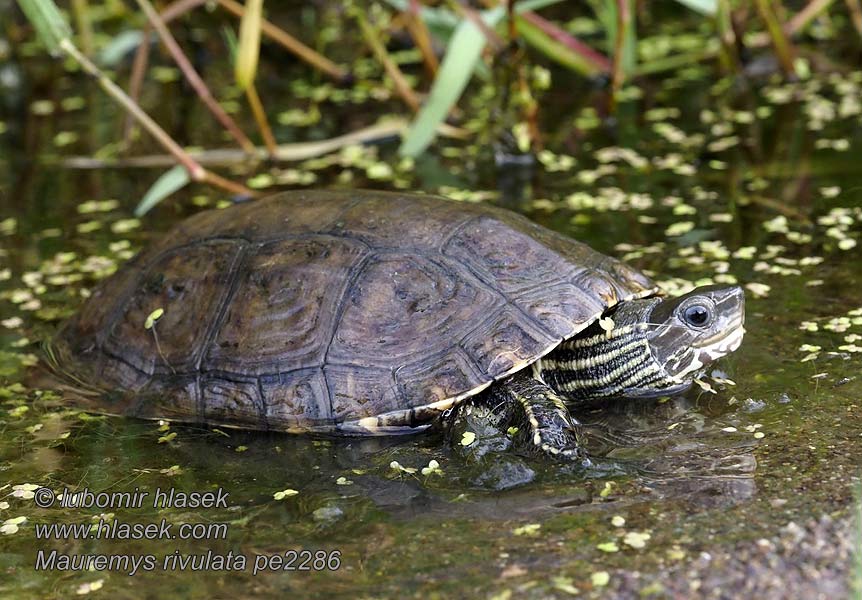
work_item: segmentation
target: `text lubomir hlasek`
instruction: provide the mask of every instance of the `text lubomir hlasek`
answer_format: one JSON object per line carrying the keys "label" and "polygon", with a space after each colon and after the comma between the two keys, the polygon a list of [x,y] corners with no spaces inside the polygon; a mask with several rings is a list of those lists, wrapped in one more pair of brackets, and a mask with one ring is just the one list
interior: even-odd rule
{"label": "text lubomir hlasek", "polygon": [[141,508],[146,502],[156,509],[173,508],[228,508],[227,500],[230,493],[220,488],[214,491],[200,492],[183,492],[170,488],[164,490],[157,488],[155,492],[143,491],[136,487],[133,491],[125,492],[93,492],[87,488],[76,492],[72,492],[65,488],[60,499],[60,508]]}

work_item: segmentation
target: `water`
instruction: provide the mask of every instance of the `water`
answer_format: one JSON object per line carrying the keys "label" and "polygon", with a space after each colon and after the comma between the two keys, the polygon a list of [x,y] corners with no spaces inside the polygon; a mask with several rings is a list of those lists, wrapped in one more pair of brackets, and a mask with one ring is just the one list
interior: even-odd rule
{"label": "water", "polygon": [[[533,166],[496,170],[489,145],[446,141],[412,166],[397,159],[394,142],[342,151],[325,160],[257,171],[256,184],[419,189],[503,204],[649,272],[671,293],[709,281],[747,284],[747,333],[742,347],[685,396],[664,401],[616,403],[580,414],[590,429],[589,448],[598,465],[592,471],[517,456],[499,473],[458,458],[438,432],[394,439],[320,439],[135,421],[78,413],[24,376],[37,346],[81,301],[83,290],[181,217],[227,198],[205,187],[178,194],[140,221],[131,220],[131,211],[159,171],[124,169],[74,170],[62,166],[64,156],[90,153],[116,139],[120,119],[98,90],[43,59],[24,56],[1,65],[26,75],[27,84],[8,96],[0,116],[6,133],[0,134],[0,288],[3,322],[0,332],[0,502],[1,595],[20,598],[66,596],[94,585],[113,597],[342,596],[493,597],[565,597],[570,594],[694,594],[694,572],[736,573],[731,557],[742,549],[778,543],[789,522],[804,524],[828,514],[844,537],[862,451],[859,362],[862,339],[862,263],[856,246],[862,214],[860,74],[815,77],[796,84],[761,82],[755,91],[710,79],[705,68],[643,87],[643,96],[621,104],[618,121],[575,133],[573,124],[588,125],[601,94],[546,95],[541,111],[548,152]],[[105,521],[172,524],[227,523],[226,540],[38,540],[36,526],[52,523],[95,523]],[[310,126],[280,125],[279,139],[299,141],[337,135],[395,107],[394,101],[359,103],[370,119],[359,124],[353,104],[321,103],[322,121]],[[30,496],[35,488],[149,493],[141,508],[37,508]],[[171,110],[152,108],[185,143],[222,144],[216,129],[174,82],[164,92],[176,102]],[[38,550],[63,554],[153,556],[154,569],[94,571],[34,570]],[[229,493],[227,508],[152,507],[156,488]],[[305,551],[325,553],[311,571],[283,570],[285,561],[299,567]],[[850,573],[847,558],[833,562],[831,580],[842,590]],[[246,567],[214,569],[213,555],[227,556],[246,556]],[[300,95],[270,106],[273,112],[316,105]],[[475,88],[465,107],[481,115],[485,91]],[[171,560],[173,554],[207,562],[205,573]],[[789,577],[803,565],[791,560],[773,570]],[[497,491],[530,470],[532,482]],[[555,72],[555,89],[566,90],[565,74]],[[180,113],[200,127],[174,121]],[[136,152],[159,151],[146,141]]]}

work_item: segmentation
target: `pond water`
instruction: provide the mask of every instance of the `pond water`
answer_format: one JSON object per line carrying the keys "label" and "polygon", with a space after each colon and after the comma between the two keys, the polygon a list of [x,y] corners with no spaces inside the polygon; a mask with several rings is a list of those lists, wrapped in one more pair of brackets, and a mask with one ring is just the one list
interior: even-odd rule
{"label": "pond water", "polygon": [[[114,597],[387,596],[510,598],[727,595],[760,589],[766,596],[819,588],[846,595],[852,576],[853,515],[862,453],[862,291],[862,262],[857,241],[862,228],[862,71],[811,76],[792,84],[768,76],[752,84],[714,77],[713,67],[696,65],[641,87],[627,89],[614,120],[599,118],[604,94],[563,72],[552,71],[554,86],[539,99],[545,150],[534,165],[497,167],[486,137],[476,134],[464,141],[442,140],[415,163],[397,158],[397,140],[347,148],[309,162],[256,169],[249,183],[259,188],[335,187],[420,190],[504,205],[648,272],[671,294],[710,281],[747,286],[747,334],[740,350],[717,364],[700,385],[679,398],[598,406],[582,415],[599,468],[588,471],[531,457],[518,459],[533,481],[510,487],[511,476],[459,458],[437,433],[396,438],[330,439],[213,429],[90,415],[62,405],[62,395],[33,384],[26,374],[44,340],[101,277],[183,216],[230,200],[214,190],[197,187],[175,195],[139,221],[131,212],[159,171],[125,168],[78,170],[62,164],[71,155],[89,155],[117,140],[123,119],[97,88],[23,44],[0,61],[8,87],[0,107],[0,482],[0,596],[22,598],[66,597],[82,591]],[[280,141],[304,141],[339,135],[399,109],[390,89],[361,81],[353,94],[322,83],[292,64],[269,89]],[[144,104],[185,144],[229,145],[161,58]],[[36,539],[43,523],[96,523],[109,522],[228,525],[208,534],[223,539],[171,540]],[[32,496],[37,485],[56,491],[148,492],[141,508],[38,508]],[[63,554],[152,556],[154,568],[94,570],[35,569],[38,550]],[[156,489],[229,493],[225,507],[152,507]],[[305,550],[324,553],[309,572],[287,571],[278,559]],[[463,104],[466,113],[488,116],[489,85],[475,85]],[[223,97],[236,104],[239,95],[222,80]],[[185,568],[169,556],[196,557]],[[134,152],[159,151],[146,140]]]}

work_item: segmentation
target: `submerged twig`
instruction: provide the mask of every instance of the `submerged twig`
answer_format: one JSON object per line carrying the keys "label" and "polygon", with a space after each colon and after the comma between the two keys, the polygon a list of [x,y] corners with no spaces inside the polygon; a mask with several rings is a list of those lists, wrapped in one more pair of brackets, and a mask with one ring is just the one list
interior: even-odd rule
{"label": "submerged twig", "polygon": [[[407,130],[409,123],[403,119],[395,119],[366,127],[350,133],[332,138],[311,142],[280,144],[271,160],[278,162],[295,162],[317,157],[337,151],[346,146],[373,143],[402,135]],[[91,157],[70,157],[62,160],[61,165],[70,168],[93,169],[109,167],[123,167],[142,168],[167,167],[176,164],[170,155],[150,155],[118,159],[99,159]],[[267,159],[269,155],[267,148],[257,148],[252,156],[236,149],[215,149],[189,152],[189,156],[199,164],[211,167],[221,166],[225,167],[241,165]],[[445,128],[441,126],[438,133],[445,136],[459,133],[453,128]]]}

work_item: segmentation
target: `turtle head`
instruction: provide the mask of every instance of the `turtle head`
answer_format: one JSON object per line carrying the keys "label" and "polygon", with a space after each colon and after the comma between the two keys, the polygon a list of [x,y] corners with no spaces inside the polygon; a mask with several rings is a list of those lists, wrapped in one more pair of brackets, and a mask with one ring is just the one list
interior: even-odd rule
{"label": "turtle head", "polygon": [[652,356],[670,378],[688,385],[706,365],[734,351],[740,346],[744,331],[744,291],[738,286],[711,285],[698,288],[684,295],[663,300],[656,304],[646,317],[651,327],[647,335]]}

